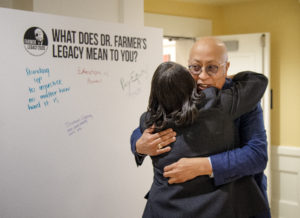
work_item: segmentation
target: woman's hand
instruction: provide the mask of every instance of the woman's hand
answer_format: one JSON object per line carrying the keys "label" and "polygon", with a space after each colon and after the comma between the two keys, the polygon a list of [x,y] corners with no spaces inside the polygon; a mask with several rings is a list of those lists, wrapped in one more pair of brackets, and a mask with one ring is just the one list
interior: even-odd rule
{"label": "woman's hand", "polygon": [[152,126],[144,131],[141,137],[137,140],[136,145],[136,149],[137,153],[147,155],[154,156],[159,155],[163,153],[171,151],[171,147],[169,146],[168,145],[176,140],[176,133],[172,129],[168,129],[157,133],[153,133],[154,129]]}

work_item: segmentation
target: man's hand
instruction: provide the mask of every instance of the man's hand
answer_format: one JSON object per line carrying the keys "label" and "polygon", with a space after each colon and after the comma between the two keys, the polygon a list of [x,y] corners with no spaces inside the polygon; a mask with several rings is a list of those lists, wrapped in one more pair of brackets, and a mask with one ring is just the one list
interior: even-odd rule
{"label": "man's hand", "polygon": [[208,158],[206,157],[200,157],[196,158],[182,158],[176,162],[172,164],[165,167],[163,176],[169,178],[168,182],[169,184],[178,183],[182,183],[192,179],[198,176],[205,175],[211,175],[212,173],[212,167]]}
{"label": "man's hand", "polygon": [[137,140],[136,145],[136,151],[140,154],[144,154],[148,155],[153,156],[159,155],[163,153],[171,151],[171,147],[169,146],[168,145],[176,140],[176,133],[171,129],[169,129],[156,133],[153,134],[154,127],[150,127],[144,131],[140,139]]}

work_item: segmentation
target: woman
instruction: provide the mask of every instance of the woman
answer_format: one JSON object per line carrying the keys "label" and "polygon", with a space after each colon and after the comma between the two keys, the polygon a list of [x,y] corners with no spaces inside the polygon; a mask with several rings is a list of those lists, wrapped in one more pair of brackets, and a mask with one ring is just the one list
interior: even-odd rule
{"label": "woman", "polygon": [[234,119],[251,110],[257,105],[267,86],[267,78],[261,74],[250,72],[243,72],[236,75],[233,79],[234,84],[231,89],[221,90],[212,87],[198,93],[195,82],[187,69],[176,63],[168,62],[161,64],[154,73],[152,80],[148,109],[142,116],[140,122],[140,127],[142,131],[154,124],[156,131],[172,127],[177,133],[177,139],[173,144],[170,152],[157,156],[151,157],[154,170],[154,180],[151,187],[143,217],[164,218],[197,218],[201,217],[206,218],[246,218],[257,214],[267,208],[264,198],[252,176],[246,177],[225,185],[215,187],[212,179],[207,176],[200,176],[184,183],[168,185],[168,179],[163,176],[164,167],[179,160],[183,157],[192,157],[207,156],[234,148]]}

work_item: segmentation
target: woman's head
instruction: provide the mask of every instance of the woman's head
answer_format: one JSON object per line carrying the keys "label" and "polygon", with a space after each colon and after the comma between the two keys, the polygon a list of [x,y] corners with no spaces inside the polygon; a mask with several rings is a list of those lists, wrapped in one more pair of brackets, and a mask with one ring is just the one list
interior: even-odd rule
{"label": "woman's head", "polygon": [[183,122],[191,123],[194,119],[197,112],[196,104],[200,103],[200,98],[202,95],[197,94],[196,85],[194,80],[187,69],[179,64],[172,62],[166,62],[159,65],[154,74],[152,80],[151,87],[151,91],[149,100],[148,111],[150,112],[152,119],[148,120],[148,126],[154,123],[157,128],[161,129],[165,127],[167,123],[174,122],[178,126],[183,125]]}
{"label": "woman's head", "polygon": [[196,85],[192,77],[189,73],[187,69],[180,65],[176,63],[172,62],[166,62],[159,65],[154,74],[152,80],[150,97],[149,102],[149,107],[152,109],[158,106],[162,106],[167,113],[170,113],[181,108],[184,101],[189,99]]}

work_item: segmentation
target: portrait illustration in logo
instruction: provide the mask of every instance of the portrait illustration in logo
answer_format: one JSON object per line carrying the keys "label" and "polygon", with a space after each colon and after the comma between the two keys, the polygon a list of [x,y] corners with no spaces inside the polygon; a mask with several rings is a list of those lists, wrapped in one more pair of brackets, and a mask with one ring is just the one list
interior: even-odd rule
{"label": "portrait illustration in logo", "polygon": [[48,45],[48,39],[46,34],[41,28],[37,27],[31,27],[25,32],[24,37],[24,46],[27,52],[32,55],[34,56],[38,56],[42,55],[47,51]]}

